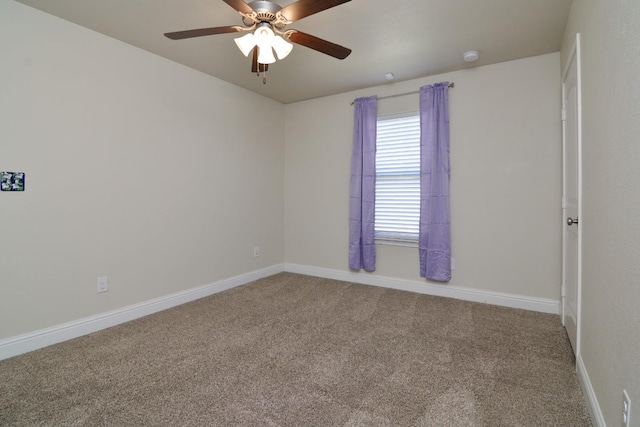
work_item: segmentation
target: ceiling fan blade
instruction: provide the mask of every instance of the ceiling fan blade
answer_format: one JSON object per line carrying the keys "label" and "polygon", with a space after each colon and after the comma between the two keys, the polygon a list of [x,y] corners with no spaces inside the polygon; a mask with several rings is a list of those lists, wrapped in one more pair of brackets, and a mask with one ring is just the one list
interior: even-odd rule
{"label": "ceiling fan blade", "polygon": [[182,31],[166,33],[164,35],[169,38],[173,40],[177,40],[189,38],[197,37],[220,34],[231,33],[238,32],[243,30],[243,28],[239,26],[223,26],[221,27],[216,27],[197,29]]}
{"label": "ceiling fan blade", "polygon": [[288,38],[291,42],[302,45],[320,52],[329,55],[338,59],[345,59],[352,52],[351,49],[335,44],[319,38],[296,30],[293,30]]}
{"label": "ceiling fan blade", "polygon": [[252,63],[252,67],[251,71],[256,74],[268,71],[268,64],[259,64],[258,61],[259,49],[256,45],[253,50]]}
{"label": "ceiling fan blade", "polygon": [[248,14],[252,13],[255,10],[252,8],[246,3],[242,0],[222,0],[238,12]]}
{"label": "ceiling fan blade", "polygon": [[314,14],[350,1],[351,0],[298,0],[298,1],[282,8],[280,12],[284,17],[293,22]]}

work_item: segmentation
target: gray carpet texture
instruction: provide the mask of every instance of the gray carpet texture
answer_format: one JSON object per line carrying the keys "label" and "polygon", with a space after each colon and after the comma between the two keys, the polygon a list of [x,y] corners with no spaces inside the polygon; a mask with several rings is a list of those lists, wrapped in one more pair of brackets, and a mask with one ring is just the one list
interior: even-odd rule
{"label": "gray carpet texture", "polygon": [[0,426],[591,426],[589,416],[575,371],[574,357],[558,316],[287,273],[282,273],[130,322],[0,362]]}

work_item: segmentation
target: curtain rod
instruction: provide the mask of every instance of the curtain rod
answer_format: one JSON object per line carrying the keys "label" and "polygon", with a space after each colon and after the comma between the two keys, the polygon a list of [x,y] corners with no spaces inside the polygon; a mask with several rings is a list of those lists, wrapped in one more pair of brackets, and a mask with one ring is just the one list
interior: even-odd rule
{"label": "curtain rod", "polygon": [[[385,96],[377,98],[377,100],[399,97],[409,95],[416,94],[420,92],[418,91],[411,91],[413,92],[409,92],[398,94]],[[448,86],[450,88],[454,88],[454,82],[450,82]],[[355,101],[355,100],[350,103],[350,105],[354,105]]]}

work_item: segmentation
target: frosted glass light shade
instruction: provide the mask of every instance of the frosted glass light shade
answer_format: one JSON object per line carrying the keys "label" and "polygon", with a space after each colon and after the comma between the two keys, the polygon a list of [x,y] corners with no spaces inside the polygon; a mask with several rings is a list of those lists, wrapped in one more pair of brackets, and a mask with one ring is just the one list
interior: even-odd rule
{"label": "frosted glass light shade", "polygon": [[280,36],[275,36],[273,43],[273,49],[275,50],[277,57],[281,60],[285,58],[291,52],[293,48],[293,44],[287,41]]}
{"label": "frosted glass light shade", "polygon": [[273,53],[273,49],[269,45],[265,46],[260,46],[259,44],[258,49],[259,47],[258,58],[258,63],[265,64],[271,64],[277,61]]}
{"label": "frosted glass light shade", "polygon": [[256,44],[255,37],[251,32],[241,37],[234,39],[235,42],[238,47],[245,56],[249,55]]}
{"label": "frosted glass light shade", "polygon": [[271,46],[274,38],[274,34],[272,30],[267,26],[263,26],[255,30],[254,35],[255,43],[260,46],[268,45]]}
{"label": "frosted glass light shade", "polygon": [[272,46],[275,36],[272,30],[269,26],[265,25],[255,30],[254,35],[254,39],[259,49],[258,56],[258,63],[267,64],[275,63],[276,59],[273,53]]}

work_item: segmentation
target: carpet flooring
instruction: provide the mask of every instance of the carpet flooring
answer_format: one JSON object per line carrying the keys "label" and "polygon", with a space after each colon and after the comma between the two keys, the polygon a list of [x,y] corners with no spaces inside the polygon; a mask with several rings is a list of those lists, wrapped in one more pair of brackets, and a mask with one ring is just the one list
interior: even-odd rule
{"label": "carpet flooring", "polygon": [[0,362],[0,426],[482,426],[591,426],[576,374],[572,352],[558,316],[292,274],[283,273],[121,325]]}

